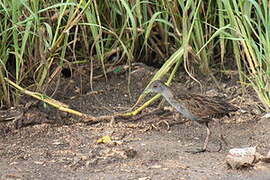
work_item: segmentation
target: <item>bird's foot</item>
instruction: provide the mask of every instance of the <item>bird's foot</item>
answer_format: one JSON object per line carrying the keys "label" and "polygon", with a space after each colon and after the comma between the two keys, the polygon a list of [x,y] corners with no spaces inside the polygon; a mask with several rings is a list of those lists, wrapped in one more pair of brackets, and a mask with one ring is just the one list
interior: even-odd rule
{"label": "bird's foot", "polygon": [[219,141],[219,149],[216,151],[219,152],[222,150],[223,146],[221,141]]}
{"label": "bird's foot", "polygon": [[219,152],[223,149],[224,149],[223,143],[224,144],[226,148],[231,148],[231,146],[227,143],[223,137],[222,136],[219,140],[219,149],[216,151]]}
{"label": "bird's foot", "polygon": [[194,150],[188,150],[184,152],[195,154],[206,152],[208,150],[201,148]]}

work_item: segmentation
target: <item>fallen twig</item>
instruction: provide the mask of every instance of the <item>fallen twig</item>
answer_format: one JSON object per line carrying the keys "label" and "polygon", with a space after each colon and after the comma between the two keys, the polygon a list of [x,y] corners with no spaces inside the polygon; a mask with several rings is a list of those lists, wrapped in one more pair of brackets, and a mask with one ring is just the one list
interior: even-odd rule
{"label": "fallen twig", "polygon": [[33,92],[25,89],[13,82],[7,78],[5,78],[5,82],[6,81],[15,88],[19,90],[23,93],[41,101],[45,102],[45,103],[50,105],[60,110],[80,117],[83,119],[83,122],[89,122],[93,121],[95,122],[104,120],[105,121],[111,121],[115,118],[120,117],[126,117],[130,115],[128,114],[123,114],[119,113],[111,115],[95,117],[88,114],[85,114],[75,110],[71,109],[70,109],[68,105],[56,100],[49,97],[43,94],[37,92]]}

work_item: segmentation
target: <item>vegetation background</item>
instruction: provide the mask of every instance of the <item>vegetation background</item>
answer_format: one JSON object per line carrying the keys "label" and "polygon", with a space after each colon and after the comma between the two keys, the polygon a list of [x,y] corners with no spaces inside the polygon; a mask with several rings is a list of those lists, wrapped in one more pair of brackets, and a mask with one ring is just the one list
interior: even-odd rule
{"label": "vegetation background", "polygon": [[213,76],[213,68],[225,73],[230,73],[231,67],[236,67],[239,75],[239,82],[245,87],[252,86],[267,112],[270,108],[270,0],[221,0],[217,1],[209,0],[205,1],[199,0],[106,0],[102,1],[94,0],[63,0],[59,1],[53,0],[0,0],[0,96],[1,106],[8,107],[19,103],[19,92],[10,88],[10,80],[18,85],[36,92],[45,93],[48,86],[53,79],[58,77],[65,68],[75,71],[77,66],[90,65],[91,71],[89,77],[91,82],[94,72],[101,69],[106,79],[106,73],[113,67],[119,64],[127,64],[130,71],[132,62],[140,62],[160,68],[153,79],[158,79],[168,73],[169,77],[168,82],[170,83],[180,66],[184,66],[189,75],[193,74],[191,67],[195,67],[195,71],[205,76]]}

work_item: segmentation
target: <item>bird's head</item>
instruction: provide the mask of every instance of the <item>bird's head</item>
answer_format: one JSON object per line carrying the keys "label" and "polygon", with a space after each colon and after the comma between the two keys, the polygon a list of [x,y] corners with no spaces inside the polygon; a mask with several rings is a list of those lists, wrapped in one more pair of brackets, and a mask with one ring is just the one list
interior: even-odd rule
{"label": "bird's head", "polygon": [[145,92],[148,93],[148,92],[161,93],[165,91],[166,91],[167,87],[163,82],[159,80],[157,80],[153,81],[146,89]]}

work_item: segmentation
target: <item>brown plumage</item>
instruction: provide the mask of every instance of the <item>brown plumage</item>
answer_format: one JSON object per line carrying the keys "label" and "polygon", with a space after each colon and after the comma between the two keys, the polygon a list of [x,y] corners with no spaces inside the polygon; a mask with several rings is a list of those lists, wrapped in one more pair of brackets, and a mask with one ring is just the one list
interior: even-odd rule
{"label": "brown plumage", "polygon": [[221,99],[214,97],[200,95],[186,92],[187,91],[182,91],[180,95],[176,97],[175,95],[174,98],[179,100],[188,110],[188,111],[196,117],[199,119],[195,120],[199,122],[197,123],[202,123],[211,121],[212,118],[220,118],[224,116],[229,116],[229,113],[232,112],[237,111],[236,107]]}
{"label": "brown plumage", "polygon": [[[207,135],[202,149],[195,152],[202,152],[206,151],[210,134],[212,134],[208,126],[208,123],[215,118],[220,118],[227,115],[231,112],[238,111],[236,107],[223,100],[213,97],[206,96],[195,94],[190,93],[182,90],[180,91],[177,97],[174,92],[167,86],[159,80],[156,81],[152,82],[146,90],[147,91],[159,93],[179,112],[185,117],[192,120],[196,121],[198,123],[206,125],[207,131]],[[226,143],[224,139],[220,127],[220,138]]]}

